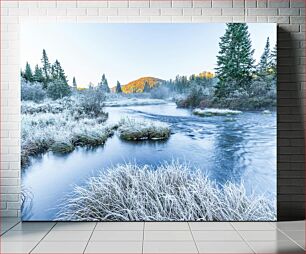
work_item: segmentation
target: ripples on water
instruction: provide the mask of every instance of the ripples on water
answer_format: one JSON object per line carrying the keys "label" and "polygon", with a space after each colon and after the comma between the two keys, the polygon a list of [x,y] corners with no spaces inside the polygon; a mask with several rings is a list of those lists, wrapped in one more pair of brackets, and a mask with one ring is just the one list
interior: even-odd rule
{"label": "ripples on water", "polygon": [[161,121],[170,124],[173,133],[168,141],[123,142],[115,135],[106,142],[105,146],[94,149],[78,148],[70,154],[63,156],[58,156],[48,153],[32,160],[32,165],[22,174],[22,181],[25,188],[30,189],[34,196],[32,214],[29,220],[49,220],[53,218],[61,198],[71,190],[74,184],[82,184],[91,176],[96,175],[98,171],[120,163],[133,162],[140,164],[147,164],[156,165],[162,162],[177,159],[188,162],[192,165],[208,173],[210,177],[222,185],[225,181],[244,182],[248,192],[254,191],[259,194],[264,194],[272,197],[276,195],[276,113],[268,114],[246,112],[242,114],[233,116],[203,117],[193,116],[190,111],[185,109],[177,109],[173,103],[163,105],[107,108],[110,123],[119,121],[122,116],[128,115],[134,117]]}

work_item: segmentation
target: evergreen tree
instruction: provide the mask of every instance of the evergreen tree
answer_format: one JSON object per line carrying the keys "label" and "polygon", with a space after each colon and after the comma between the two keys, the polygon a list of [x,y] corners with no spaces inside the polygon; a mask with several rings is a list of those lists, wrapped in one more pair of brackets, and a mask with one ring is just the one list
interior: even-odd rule
{"label": "evergreen tree", "polygon": [[247,25],[242,23],[228,23],[227,28],[225,34],[221,38],[219,45],[220,49],[217,58],[217,66],[216,71],[218,79],[218,83],[215,92],[215,96],[219,98],[224,98],[235,92],[244,91],[248,92],[249,88],[251,84],[253,67],[254,62],[253,55],[254,51],[251,47],[251,41]]}
{"label": "evergreen tree", "polygon": [[51,68],[49,60],[46,52],[44,48],[43,50],[41,62],[42,62],[42,68],[44,80],[44,86],[46,89],[47,85],[47,82],[51,81],[50,80]]}
{"label": "evergreen tree", "polygon": [[38,65],[36,65],[35,68],[33,79],[34,81],[39,82],[43,82],[44,78],[43,77],[43,73],[41,67],[40,69]]}
{"label": "evergreen tree", "polygon": [[258,67],[258,74],[261,75],[266,75],[268,71],[269,67],[269,63],[271,56],[270,49],[270,45],[269,38],[268,36],[266,43],[263,54],[262,55],[259,62]]}
{"label": "evergreen tree", "polygon": [[60,99],[71,94],[71,91],[69,86],[64,80],[60,79],[56,79],[51,82],[49,82],[47,89],[47,93],[49,97],[55,100],[58,99]]}
{"label": "evergreen tree", "polygon": [[53,80],[58,79],[62,80],[63,81],[67,84],[68,84],[68,81],[64,71],[62,67],[61,66],[60,62],[57,59],[54,64],[52,66],[52,78]]}
{"label": "evergreen tree", "polygon": [[94,84],[91,82],[89,82],[88,87],[89,89],[93,89],[94,88]]}
{"label": "evergreen tree", "polygon": [[271,52],[270,57],[268,63],[269,68],[269,72],[273,73],[271,74],[276,74],[277,70],[277,47],[276,44]]}
{"label": "evergreen tree", "polygon": [[33,74],[29,63],[27,61],[24,74],[24,77],[27,81],[32,82],[33,82]]}
{"label": "evergreen tree", "polygon": [[22,69],[21,68],[20,73],[21,78],[25,78],[24,75],[24,73]]}
{"label": "evergreen tree", "polygon": [[108,85],[108,82],[106,78],[105,74],[103,74],[101,80],[101,81],[98,85],[101,90],[106,93],[110,93],[110,89]]}
{"label": "evergreen tree", "polygon": [[119,81],[117,81],[116,89],[116,93],[122,93],[122,90],[121,85]]}
{"label": "evergreen tree", "polygon": [[148,82],[146,81],[145,80],[143,92],[150,92],[151,89]]}
{"label": "evergreen tree", "polygon": [[181,76],[177,75],[174,81],[174,85],[175,85],[177,91],[181,92],[186,90],[187,89],[189,85],[188,78],[185,76]]}
{"label": "evergreen tree", "polygon": [[73,87],[76,88],[77,88],[77,85],[75,77],[73,77],[73,80],[72,84],[73,82]]}

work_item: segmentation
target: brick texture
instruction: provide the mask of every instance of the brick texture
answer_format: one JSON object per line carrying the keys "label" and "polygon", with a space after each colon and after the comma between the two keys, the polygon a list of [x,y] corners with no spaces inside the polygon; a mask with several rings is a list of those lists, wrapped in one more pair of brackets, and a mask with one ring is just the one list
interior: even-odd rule
{"label": "brick texture", "polygon": [[93,1],[15,1],[1,0],[1,6],[1,180],[1,216],[20,216],[19,204],[20,194],[20,96],[19,69],[19,24],[26,21],[37,22],[148,22],[199,22],[265,22],[278,23],[278,144],[277,181],[278,203],[278,220],[303,219],[305,214],[304,199],[305,182],[304,145],[304,95],[305,73],[305,0],[162,0],[131,0],[113,1],[109,0]]}

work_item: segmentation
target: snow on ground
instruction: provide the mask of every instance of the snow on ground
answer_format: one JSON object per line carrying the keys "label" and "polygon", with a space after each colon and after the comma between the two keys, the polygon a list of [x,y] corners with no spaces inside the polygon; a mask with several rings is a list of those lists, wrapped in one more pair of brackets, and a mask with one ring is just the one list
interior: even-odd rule
{"label": "snow on ground", "polygon": [[242,113],[242,112],[237,110],[223,109],[211,108],[201,109],[197,108],[193,110],[192,113],[199,116],[221,116],[232,115],[236,115]]}

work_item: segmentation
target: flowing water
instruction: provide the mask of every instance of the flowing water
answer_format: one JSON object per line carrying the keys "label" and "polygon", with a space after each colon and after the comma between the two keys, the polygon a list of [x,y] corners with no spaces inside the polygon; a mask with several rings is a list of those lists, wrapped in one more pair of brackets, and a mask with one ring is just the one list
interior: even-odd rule
{"label": "flowing water", "polygon": [[95,176],[100,170],[104,170],[119,163],[134,162],[138,164],[149,164],[155,166],[165,161],[179,160],[201,169],[221,185],[227,181],[238,182],[243,182],[248,192],[253,192],[271,197],[276,197],[276,113],[266,114],[259,112],[244,112],[238,115],[226,116],[201,117],[192,115],[190,110],[184,109],[177,109],[174,103],[158,105],[136,106],[122,107],[110,107],[105,110],[109,112],[108,122],[115,123],[123,116],[155,120],[167,123],[171,126],[172,134],[167,141],[148,141],[128,142],[120,140],[116,134],[108,139],[105,145],[94,149],[78,148],[71,153],[63,156],[55,155],[50,152],[32,160],[31,166],[24,170],[22,177],[23,188],[31,192],[33,197],[32,207],[24,215],[24,220],[51,220],[55,218],[57,207],[60,203],[62,198],[71,191],[74,185],[82,185],[91,176]]}

